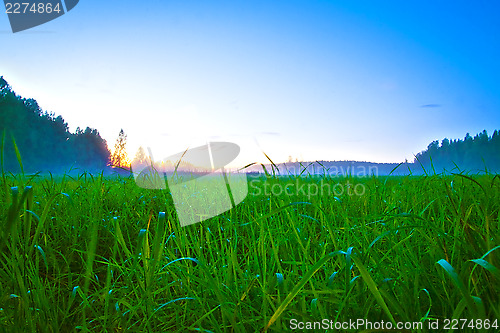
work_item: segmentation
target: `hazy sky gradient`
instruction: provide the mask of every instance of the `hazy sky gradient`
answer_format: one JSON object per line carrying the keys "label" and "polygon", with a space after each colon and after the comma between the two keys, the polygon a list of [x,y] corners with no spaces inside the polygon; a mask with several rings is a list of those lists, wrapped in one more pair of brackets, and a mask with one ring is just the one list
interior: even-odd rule
{"label": "hazy sky gradient", "polygon": [[376,4],[372,1],[107,1],[81,0],[77,7],[58,19],[28,31],[11,34],[6,13],[0,16],[0,72],[21,96],[35,98],[43,109],[63,115],[73,131],[77,126],[97,128],[112,147],[121,127],[128,134],[131,154],[141,145],[155,147],[159,158],[175,153],[189,145],[203,144],[207,140],[230,138],[245,141],[243,153],[248,160],[259,158],[251,153],[262,149],[277,162],[285,161],[289,155],[307,160],[359,160],[395,162],[411,159],[432,140],[444,138],[463,138],[464,134],[500,129],[500,3],[492,1],[422,1],[416,2],[386,1]]}

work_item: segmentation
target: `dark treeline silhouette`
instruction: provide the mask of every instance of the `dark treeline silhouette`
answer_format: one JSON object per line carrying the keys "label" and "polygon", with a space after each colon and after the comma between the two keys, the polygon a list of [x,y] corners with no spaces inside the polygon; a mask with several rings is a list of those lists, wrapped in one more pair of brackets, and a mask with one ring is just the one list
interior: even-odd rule
{"label": "dark treeline silhouette", "polygon": [[97,130],[88,127],[84,130],[77,128],[76,133],[69,133],[68,125],[61,116],[56,116],[52,113],[44,112],[34,99],[26,99],[16,95],[4,78],[0,76],[0,141],[3,134],[5,138],[3,150],[4,156],[4,171],[20,172],[20,168],[14,147],[14,139],[20,153],[24,170],[30,172],[41,171],[64,172],[72,168],[91,170],[103,170],[109,162],[110,154],[105,140],[101,138]]}
{"label": "dark treeline silhouette", "polygon": [[485,130],[472,138],[468,132],[463,140],[450,140],[446,138],[441,141],[441,145],[437,140],[430,143],[426,150],[417,154],[414,163],[422,165],[426,170],[430,170],[438,172],[449,171],[469,171],[476,172],[481,171],[496,172],[500,172],[500,132],[496,129],[492,136],[488,136],[487,131]]}

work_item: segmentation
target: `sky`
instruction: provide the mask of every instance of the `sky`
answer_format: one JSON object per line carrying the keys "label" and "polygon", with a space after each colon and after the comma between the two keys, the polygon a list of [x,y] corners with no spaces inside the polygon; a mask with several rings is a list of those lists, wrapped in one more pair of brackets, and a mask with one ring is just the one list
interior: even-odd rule
{"label": "sky", "polygon": [[37,100],[42,109],[63,116],[72,131],[79,127],[96,128],[112,147],[122,127],[128,136],[128,150],[132,158],[139,146],[150,147],[157,160],[210,141],[229,141],[241,145],[240,163],[265,161],[264,152],[276,163],[288,160],[354,160],[380,162],[410,161],[433,140],[463,138],[467,132],[473,135],[485,129],[490,133],[500,128],[500,3],[495,1],[295,1],[197,1],[193,0],[107,1],[81,0],[73,10],[50,22],[22,32],[12,33],[6,13],[0,13],[0,72],[19,95]]}

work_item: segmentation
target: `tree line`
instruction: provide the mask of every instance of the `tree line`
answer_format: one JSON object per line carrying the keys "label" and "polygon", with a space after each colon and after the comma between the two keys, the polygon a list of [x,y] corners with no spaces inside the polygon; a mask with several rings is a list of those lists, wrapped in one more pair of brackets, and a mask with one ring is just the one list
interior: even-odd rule
{"label": "tree line", "polygon": [[110,163],[110,153],[106,141],[102,138],[97,130],[88,127],[84,129],[77,128],[74,134],[70,132],[67,124],[63,118],[52,113],[44,112],[33,98],[27,99],[17,95],[4,78],[0,75],[0,120],[1,150],[3,154],[3,167],[5,171],[19,172],[21,168],[16,150],[20,153],[21,162],[25,171],[38,171],[45,170],[65,172],[71,168],[90,169],[102,170]]}
{"label": "tree line", "polygon": [[[79,128],[73,134],[69,130],[68,125],[62,117],[42,110],[36,100],[23,98],[15,93],[4,78],[0,75],[0,151],[2,155],[3,171],[20,172],[19,158],[16,151],[20,152],[21,161],[25,171],[40,171],[65,172],[72,168],[91,170],[103,170],[109,165],[127,168],[129,164],[125,147],[127,139],[125,133],[121,130],[112,156],[105,141],[97,130],[88,127],[84,130]],[[459,139],[451,140],[446,138],[441,141],[435,140],[428,145],[427,149],[417,154],[413,162],[413,168],[422,167],[426,170],[441,172],[445,170],[450,171],[479,171],[500,172],[500,131],[496,130],[490,137],[485,129],[484,131],[472,137],[468,132],[463,140]]]}
{"label": "tree line", "polygon": [[454,171],[476,171],[500,172],[500,133],[497,129],[490,137],[485,129],[482,132],[472,137],[468,132],[463,140],[459,139],[451,140],[446,138],[441,141],[441,145],[437,139],[428,145],[427,149],[417,154],[414,161],[415,164],[419,164],[427,170],[433,169],[437,172],[442,172],[443,170]]}

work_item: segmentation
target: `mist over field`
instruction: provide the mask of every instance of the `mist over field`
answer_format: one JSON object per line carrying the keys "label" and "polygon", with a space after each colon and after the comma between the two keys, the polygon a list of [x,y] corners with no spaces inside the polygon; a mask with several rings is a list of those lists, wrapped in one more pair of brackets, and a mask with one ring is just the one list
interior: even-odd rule
{"label": "mist over field", "polygon": [[[130,161],[125,162],[129,157],[125,156],[119,157],[124,163],[112,161],[114,157],[107,142],[100,136],[99,131],[88,127],[84,130],[77,128],[75,132],[71,133],[67,124],[62,116],[43,111],[35,100],[18,96],[5,79],[0,76],[0,107],[3,111],[0,115],[0,129],[3,133],[2,146],[3,150],[2,167],[4,171],[17,172],[22,171],[59,174],[84,172],[126,175],[126,170],[118,169],[112,170],[111,165],[129,168]],[[298,175],[307,174],[337,176],[342,175],[368,176],[399,175],[453,172],[498,172],[500,168],[500,134],[496,129],[490,137],[485,130],[471,138],[468,132],[464,139],[444,139],[431,142],[425,150],[417,154],[412,162],[404,161],[397,163],[377,163],[361,161],[291,161],[276,164],[270,159],[266,167],[282,175]],[[115,145],[121,145],[122,155],[126,146],[126,135],[122,130]],[[135,159],[152,162],[142,147]],[[171,162],[163,167],[164,172],[171,172],[179,166]],[[264,172],[262,166],[258,164],[247,169],[248,172]],[[188,158],[180,154],[178,160],[187,163],[180,157]],[[202,165],[191,165],[195,168],[206,167]]]}

